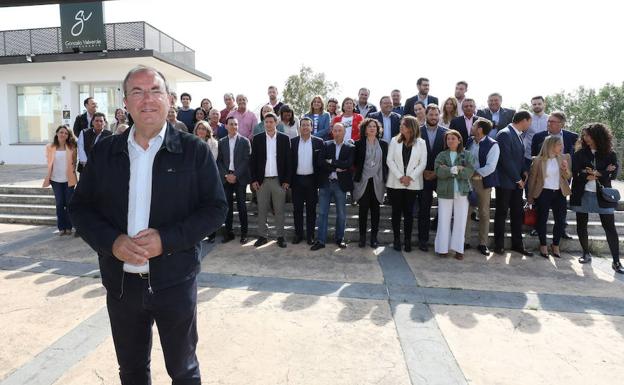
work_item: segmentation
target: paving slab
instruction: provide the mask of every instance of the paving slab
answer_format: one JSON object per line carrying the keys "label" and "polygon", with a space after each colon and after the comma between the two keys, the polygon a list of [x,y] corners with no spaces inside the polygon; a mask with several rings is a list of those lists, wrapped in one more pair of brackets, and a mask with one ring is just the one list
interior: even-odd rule
{"label": "paving slab", "polygon": [[415,276],[421,286],[516,292],[525,292],[579,295],[601,297],[624,298],[624,282],[616,278],[613,271],[597,268],[590,265],[582,265],[577,262],[577,256],[564,253],[561,259],[534,257],[523,257],[516,253],[501,255],[492,254],[488,257],[483,256],[477,252],[470,250],[466,252],[463,262],[450,257],[444,258],[428,253],[417,251],[403,254]]}
{"label": "paving slab", "polygon": [[621,369],[624,355],[624,317],[565,313],[458,306],[432,305],[431,309],[440,328],[469,383],[483,385],[550,385],[555,384],[578,385],[596,384],[605,385],[622,385]]}
{"label": "paving slab", "polygon": [[[410,381],[388,303],[384,301],[370,301],[242,291],[207,288],[199,291],[198,321],[199,333],[198,355],[204,384],[261,385],[309,384],[356,385],[372,384],[393,385],[409,385]],[[117,369],[112,341],[110,337],[88,356],[57,381],[55,385],[118,384]],[[154,385],[171,383],[165,371],[161,348],[156,335],[152,355],[152,376]]]}
{"label": "paving slab", "polygon": [[54,342],[104,306],[104,292],[99,280],[91,278],[66,277],[53,274],[34,274],[29,272],[0,270],[0,316],[1,320],[0,337],[2,344],[0,351],[0,380],[30,360]]}
{"label": "paving slab", "polygon": [[[377,260],[377,254],[381,248],[375,250],[369,247],[361,249],[352,243],[347,249],[340,249],[329,243],[325,249],[311,251],[305,242],[296,245],[289,243],[285,249],[279,248],[274,240],[260,248],[253,247],[253,238],[248,244],[241,246],[237,239],[225,244],[216,243],[211,251],[204,259],[202,265],[202,270],[215,273],[267,277],[275,277],[369,283],[383,283],[383,275]],[[217,242],[221,241],[219,236]]]}

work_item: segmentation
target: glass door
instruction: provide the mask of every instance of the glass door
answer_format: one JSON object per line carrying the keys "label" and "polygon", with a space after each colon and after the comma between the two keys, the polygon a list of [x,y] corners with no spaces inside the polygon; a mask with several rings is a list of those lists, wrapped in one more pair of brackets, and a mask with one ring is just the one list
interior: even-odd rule
{"label": "glass door", "polygon": [[90,96],[94,98],[98,105],[98,111],[104,113],[107,119],[108,125],[115,122],[115,110],[118,108],[123,108],[123,96],[121,83],[91,83],[89,84],[81,84],[79,87],[79,101],[81,109],[81,114],[86,111],[84,107],[83,102],[86,98]]}

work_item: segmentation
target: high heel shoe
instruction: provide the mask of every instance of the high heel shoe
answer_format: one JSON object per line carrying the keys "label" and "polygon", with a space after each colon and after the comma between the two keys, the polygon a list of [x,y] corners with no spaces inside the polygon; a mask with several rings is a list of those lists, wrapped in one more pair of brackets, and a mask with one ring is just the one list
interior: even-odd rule
{"label": "high heel shoe", "polygon": [[578,260],[579,263],[584,264],[590,263],[592,259],[592,257],[591,253],[587,252],[584,252],[582,256]]}
{"label": "high heel shoe", "polygon": [[612,267],[615,272],[620,274],[624,274],[624,268],[621,263],[621,262],[617,261],[619,262],[614,262],[612,263]]}
{"label": "high heel shoe", "polygon": [[559,258],[561,258],[560,251],[555,252],[554,245],[551,245],[551,253],[553,257],[561,259]]}
{"label": "high heel shoe", "polygon": [[543,247],[546,248],[546,252],[545,253],[542,251],[542,246],[540,246],[539,252],[540,256],[542,256],[544,258],[549,258],[548,250],[545,245],[544,247],[543,245]]}

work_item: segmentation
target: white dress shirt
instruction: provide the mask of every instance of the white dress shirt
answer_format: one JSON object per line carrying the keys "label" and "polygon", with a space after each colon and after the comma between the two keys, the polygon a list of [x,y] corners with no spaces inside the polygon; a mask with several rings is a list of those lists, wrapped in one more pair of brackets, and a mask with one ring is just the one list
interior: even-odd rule
{"label": "white dress shirt", "polygon": [[277,162],[277,132],[275,132],[272,138],[267,132],[266,137],[266,158],[265,173],[265,177],[278,177]]}
{"label": "white dress shirt", "polygon": [[238,138],[238,133],[236,133],[233,137],[228,136],[229,151],[230,156],[229,159],[229,163],[228,170],[231,171],[235,171],[234,160],[234,151],[236,142]]}
{"label": "white dress shirt", "polygon": [[[79,162],[83,163],[87,163],[88,157],[84,148],[84,131],[89,129],[91,128],[87,128],[82,130],[79,135],[78,142],[78,158]],[[103,131],[103,129],[96,137],[94,141],[94,145],[97,143]]]}
{"label": "white dress shirt", "polygon": [[526,132],[523,139],[524,144],[525,148],[525,158],[530,159],[532,158],[531,155],[532,140],[534,135],[540,132],[547,130],[547,122],[549,115],[544,113],[540,115],[533,113],[530,127]]}
{"label": "white dress shirt", "polygon": [[[152,188],[152,176],[154,159],[163,142],[167,124],[166,122],[159,133],[149,141],[147,149],[143,149],[135,140],[135,134],[136,130],[133,124],[128,139],[128,153],[130,160],[130,172],[127,229],[128,236],[132,237],[141,231],[147,229],[149,225],[150,212]],[[126,262],[123,267],[124,271],[132,273],[149,273],[149,262],[141,266],[133,265]]]}
{"label": "white dress shirt", "polygon": [[560,180],[560,174],[559,165],[556,158],[548,158],[546,165],[546,173],[543,188],[552,190],[556,190],[560,189],[559,178]]}
{"label": "white dress shirt", "polygon": [[[340,153],[342,145],[344,144],[344,140],[342,143],[338,144],[336,142],[335,147],[336,145],[335,154],[335,159],[338,160],[339,158]],[[337,179],[337,174],[335,171],[331,173],[329,179]]]}
{"label": "white dress shirt", "polygon": [[305,140],[300,136],[298,147],[298,160],[296,174],[299,175],[311,175],[314,173],[313,164],[313,154],[312,141],[311,137]]}

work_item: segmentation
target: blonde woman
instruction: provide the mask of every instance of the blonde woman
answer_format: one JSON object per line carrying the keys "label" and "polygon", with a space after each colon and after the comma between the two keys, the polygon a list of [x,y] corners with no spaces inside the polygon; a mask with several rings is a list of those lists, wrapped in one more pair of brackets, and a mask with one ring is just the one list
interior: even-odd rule
{"label": "blonde woman", "polygon": [[423,189],[423,174],[427,161],[427,148],[425,142],[420,136],[420,127],[416,118],[412,116],[404,116],[400,122],[400,133],[391,140],[387,157],[388,174],[386,185],[392,208],[392,224],[394,236],[393,248],[399,252],[401,248],[400,230],[401,216],[403,216],[404,226],[404,250],[407,252],[411,251],[411,237],[413,222],[413,209],[418,191]]}
{"label": "blonde woman", "polygon": [[206,120],[200,120],[195,124],[193,133],[205,142],[206,142],[215,160],[216,160],[218,153],[218,141],[214,138],[214,134],[210,125]]}
{"label": "blonde woman", "polygon": [[56,206],[57,224],[60,236],[67,235],[72,233],[72,224],[68,212],[68,206],[77,183],[76,169],[77,159],[77,143],[72,131],[65,126],[61,125],[56,130],[53,143],[46,145],[47,173],[43,183],[43,187],[47,187],[51,185],[54,192]]}
{"label": "blonde woman", "polygon": [[444,103],[442,110],[442,116],[439,124],[445,128],[449,128],[452,119],[458,116],[458,104],[457,99],[453,97],[448,97]]}
{"label": "blonde woman", "polygon": [[544,141],[539,155],[533,158],[530,172],[528,188],[528,204],[537,203],[537,219],[536,228],[540,243],[540,253],[542,257],[549,258],[546,242],[546,224],[549,212],[552,208],[554,219],[552,253],[555,258],[560,258],[559,242],[565,229],[566,207],[566,197],[572,193],[569,184],[571,177],[571,160],[569,154],[562,154],[563,148],[563,142],[560,136],[548,136]]}

